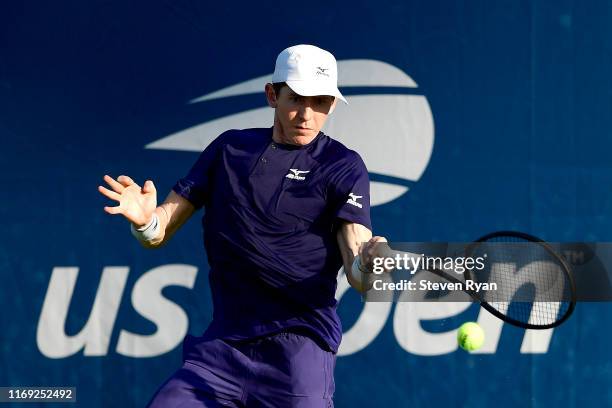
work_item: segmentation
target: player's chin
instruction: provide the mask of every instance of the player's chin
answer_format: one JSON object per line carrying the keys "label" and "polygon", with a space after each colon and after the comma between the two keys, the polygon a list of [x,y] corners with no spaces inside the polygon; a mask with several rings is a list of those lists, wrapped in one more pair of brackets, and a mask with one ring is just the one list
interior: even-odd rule
{"label": "player's chin", "polygon": [[313,129],[294,128],[293,136],[292,138],[295,144],[304,145],[310,143],[319,132]]}

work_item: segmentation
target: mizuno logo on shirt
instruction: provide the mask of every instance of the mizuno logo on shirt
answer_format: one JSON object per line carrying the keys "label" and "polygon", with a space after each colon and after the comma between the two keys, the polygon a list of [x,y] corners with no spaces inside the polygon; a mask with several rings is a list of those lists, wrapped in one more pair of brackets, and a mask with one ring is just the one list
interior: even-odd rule
{"label": "mizuno logo on shirt", "polygon": [[302,181],[305,180],[305,177],[300,175],[301,174],[305,174],[310,172],[311,171],[306,171],[295,169],[288,169],[291,171],[284,177],[291,179],[298,180]]}
{"label": "mizuno logo on shirt", "polygon": [[358,196],[352,193],[349,194],[350,198],[347,200],[347,204],[348,203],[359,208],[361,208],[364,206],[360,203],[356,201],[364,196]]}

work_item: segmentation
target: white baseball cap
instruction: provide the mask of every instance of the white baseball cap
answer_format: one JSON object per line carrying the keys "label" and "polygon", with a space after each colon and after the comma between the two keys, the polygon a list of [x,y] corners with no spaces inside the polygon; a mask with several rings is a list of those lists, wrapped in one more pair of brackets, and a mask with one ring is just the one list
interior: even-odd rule
{"label": "white baseball cap", "polygon": [[297,94],[304,96],[331,95],[338,98],[344,102],[348,103],[338,89],[337,84],[337,65],[335,57],[329,52],[312,45],[301,44],[287,48],[278,55],[272,80],[273,83],[284,82]]}

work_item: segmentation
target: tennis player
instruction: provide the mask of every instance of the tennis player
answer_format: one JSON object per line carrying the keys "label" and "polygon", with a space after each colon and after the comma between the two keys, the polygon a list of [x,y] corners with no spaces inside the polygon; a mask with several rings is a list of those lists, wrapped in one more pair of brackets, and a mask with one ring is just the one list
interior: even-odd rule
{"label": "tennis player", "polygon": [[186,336],[183,345],[183,366],[163,384],[149,403],[150,407],[333,407],[335,357],[343,332],[336,311],[335,289],[338,270],[343,264],[350,284],[361,291],[361,283],[349,273],[357,255],[363,265],[370,268],[377,242],[386,240],[371,234],[368,171],[358,154],[320,131],[339,100],[347,103],[337,87],[337,65],[333,54],[312,45],[298,45],[283,50],[277,58],[272,81],[264,86],[268,104],[276,110],[272,128],[230,130],[217,137],[201,154],[187,175],[176,183],[163,204],[156,208],[156,188],[150,179],[141,187],[128,176],[104,177],[111,189],[100,186],[99,191],[120,205],[103,209],[110,214],[122,214],[130,221],[133,234],[148,248],[160,247],[200,208],[205,207],[203,219],[204,243],[210,266],[209,279],[214,309],[212,322],[201,337]]}

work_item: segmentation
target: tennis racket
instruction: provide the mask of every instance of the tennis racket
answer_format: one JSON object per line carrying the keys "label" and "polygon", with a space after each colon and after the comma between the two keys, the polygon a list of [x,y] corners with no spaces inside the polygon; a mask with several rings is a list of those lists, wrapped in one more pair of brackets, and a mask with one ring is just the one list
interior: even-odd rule
{"label": "tennis racket", "polygon": [[[574,310],[576,302],[576,290],[571,268],[564,258],[549,244],[538,238],[525,233],[510,231],[501,231],[488,234],[465,247],[464,257],[486,257],[486,267],[480,270],[473,268],[465,268],[461,274],[452,269],[422,268],[451,282],[462,285],[462,290],[489,312],[501,320],[518,327],[529,329],[547,329],[558,326],[568,319]],[[498,286],[496,291],[478,291],[469,289],[465,282],[469,280],[478,284],[495,282]],[[392,250],[389,256],[407,253]],[[421,255],[409,254],[417,257]]]}

